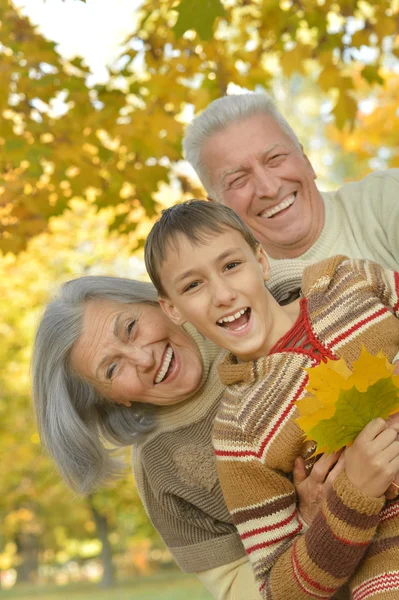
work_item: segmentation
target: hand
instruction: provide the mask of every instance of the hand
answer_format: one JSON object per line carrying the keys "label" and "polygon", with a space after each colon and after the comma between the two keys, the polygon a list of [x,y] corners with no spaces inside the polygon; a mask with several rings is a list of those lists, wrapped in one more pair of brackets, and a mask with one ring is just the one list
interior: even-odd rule
{"label": "hand", "polygon": [[387,491],[399,470],[399,441],[397,441],[397,432],[399,424],[387,424],[381,417],[369,422],[357,437],[353,445],[346,449],[345,469],[349,480],[362,492],[372,497],[379,497]]}
{"label": "hand", "polygon": [[296,488],[298,503],[298,510],[303,520],[309,525],[320,510],[322,501],[338,475],[344,469],[344,452],[340,451],[333,454],[323,454],[313,467],[312,471],[307,475],[305,467],[305,460],[301,457],[297,457],[294,464],[293,475],[293,481]]}

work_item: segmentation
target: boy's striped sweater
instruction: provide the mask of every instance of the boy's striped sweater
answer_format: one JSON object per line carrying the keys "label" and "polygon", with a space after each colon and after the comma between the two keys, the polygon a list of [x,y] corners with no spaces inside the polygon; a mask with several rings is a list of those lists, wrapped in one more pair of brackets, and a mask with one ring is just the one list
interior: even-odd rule
{"label": "boy's striped sweater", "polygon": [[[387,595],[378,598],[399,598],[399,564],[398,543],[380,545],[372,548],[384,505],[384,498],[372,498],[365,495],[351,484],[344,472],[337,478],[318,515],[305,533],[296,505],[296,495],[291,476],[294,460],[302,451],[302,433],[292,419],[296,414],[294,402],[303,396],[308,377],[304,369],[317,364],[323,357],[344,358],[349,366],[358,358],[363,344],[372,354],[382,350],[392,362],[399,349],[399,274],[385,270],[375,263],[338,256],[311,267],[305,270],[302,286],[301,314],[293,328],[272,350],[268,356],[249,363],[238,363],[231,354],[218,366],[221,379],[228,387],[218,412],[213,435],[219,477],[226,501],[250,559],[263,596],[269,600],[330,599],[357,572],[350,582],[354,599],[374,598],[386,562],[391,572]],[[399,532],[399,504],[393,502],[392,519],[385,518],[384,538],[395,538],[395,532]],[[373,557],[363,558],[368,547]],[[294,338],[300,341],[292,348],[290,344]]]}

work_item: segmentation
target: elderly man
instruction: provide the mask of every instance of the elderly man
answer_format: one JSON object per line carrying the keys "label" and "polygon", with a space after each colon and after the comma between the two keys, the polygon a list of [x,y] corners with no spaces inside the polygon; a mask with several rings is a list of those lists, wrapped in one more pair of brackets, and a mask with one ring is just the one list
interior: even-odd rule
{"label": "elderly man", "polygon": [[[267,252],[273,273],[267,285],[281,303],[289,302],[298,294],[303,270],[307,265],[337,254],[373,260],[390,269],[399,270],[399,168],[373,173],[359,182],[346,184],[335,192],[320,192],[315,183],[316,174],[295,133],[266,94],[250,93],[223,97],[211,103],[188,127],[183,144],[186,158],[194,168],[204,186],[210,200],[218,201],[234,209],[250,227]],[[252,588],[246,564],[232,564],[200,573],[201,579],[216,598],[249,598]],[[295,481],[314,493],[315,507],[319,504],[323,490],[323,479],[328,471],[321,462],[307,479],[303,463],[299,458],[294,471]],[[398,494],[392,485],[387,496],[392,499]],[[342,598],[347,598],[346,592],[342,589]]]}
{"label": "elderly man", "polygon": [[211,103],[204,112],[189,125],[183,144],[186,157],[198,174],[210,199],[218,201],[234,209],[247,223],[270,257],[273,276],[269,287],[280,301],[285,301],[299,286],[303,270],[306,265],[337,254],[370,259],[392,269],[399,270],[399,169],[373,173],[357,183],[346,184],[335,192],[320,192],[315,183],[316,175],[296,135],[266,94],[249,93],[223,97]]}

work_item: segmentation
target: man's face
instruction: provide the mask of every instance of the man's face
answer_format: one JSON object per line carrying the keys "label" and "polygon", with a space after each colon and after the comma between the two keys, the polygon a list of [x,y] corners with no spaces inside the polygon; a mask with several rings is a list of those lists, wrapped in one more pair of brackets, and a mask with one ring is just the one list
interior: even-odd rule
{"label": "man's face", "polygon": [[306,155],[280,127],[271,116],[261,113],[231,125],[213,135],[204,146],[201,157],[208,172],[211,185],[216,197],[212,198],[235,210],[244,220],[262,244],[267,253],[274,258],[292,258],[300,256],[313,245],[319,236],[324,224],[324,204],[315,182],[316,175]]}

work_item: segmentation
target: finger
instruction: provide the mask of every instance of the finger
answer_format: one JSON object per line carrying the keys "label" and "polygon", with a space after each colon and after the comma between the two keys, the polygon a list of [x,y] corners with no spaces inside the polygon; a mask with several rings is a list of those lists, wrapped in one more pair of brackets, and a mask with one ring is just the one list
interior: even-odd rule
{"label": "finger", "polygon": [[393,427],[395,424],[399,423],[399,414],[398,412],[389,416],[386,422],[389,427]]}
{"label": "finger", "polygon": [[304,481],[307,477],[307,475],[305,467],[305,462],[303,458],[301,457],[297,457],[294,463],[293,474],[293,482],[295,486],[297,486]]}
{"label": "finger", "polygon": [[330,488],[332,488],[333,485],[339,474],[344,470],[345,466],[345,455],[346,454],[342,453],[338,461],[328,475],[328,476],[325,483],[325,493],[327,493]]}
{"label": "finger", "polygon": [[399,489],[395,486],[392,484],[391,484],[385,493],[385,495],[388,500],[392,500],[396,498],[399,494]]}
{"label": "finger", "polygon": [[369,422],[359,434],[356,439],[355,443],[361,442],[363,443],[367,442],[372,441],[381,433],[388,427],[385,421],[381,418],[376,418]]}
{"label": "finger", "polygon": [[397,433],[394,429],[390,427],[385,430],[378,435],[373,442],[371,446],[374,454],[382,452],[392,444],[397,437]]}
{"label": "finger", "polygon": [[393,363],[395,365],[394,374],[395,375],[399,375],[399,360]]}
{"label": "finger", "polygon": [[380,459],[383,465],[384,464],[389,464],[396,459],[398,458],[399,460],[399,442],[395,439],[380,455]]}
{"label": "finger", "polygon": [[319,483],[323,483],[331,470],[338,461],[342,453],[342,450],[331,454],[324,453],[318,462],[314,466],[310,475],[314,481]]}

